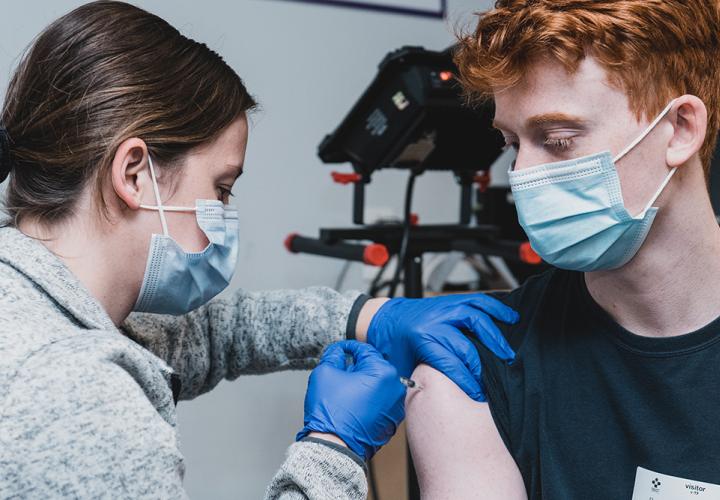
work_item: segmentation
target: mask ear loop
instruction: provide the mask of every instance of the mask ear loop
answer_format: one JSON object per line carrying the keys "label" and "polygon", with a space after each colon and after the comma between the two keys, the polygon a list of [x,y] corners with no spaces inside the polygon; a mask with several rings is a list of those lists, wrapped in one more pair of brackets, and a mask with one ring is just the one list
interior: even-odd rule
{"label": "mask ear loop", "polygon": [[641,142],[657,125],[667,114],[671,109],[675,102],[674,98],[659,115],[655,119],[641,135],[637,138],[619,154],[612,160],[616,163],[619,161],[625,156]]}
{"label": "mask ear loop", "polygon": [[[658,124],[669,112],[677,99],[673,99],[655,119],[642,134],[613,159],[614,164],[618,162],[640,143]],[[671,179],[678,167],[674,167],[669,173],[643,210],[638,216],[642,218],[655,202]]]}
{"label": "mask ear loop", "polygon": [[142,209],[143,208],[157,209],[160,216],[164,236],[169,236],[166,220],[164,212],[164,208],[161,201],[159,190],[154,169],[153,162],[148,154],[148,159],[155,197],[157,205],[156,207],[150,207],[141,205]]}
{"label": "mask ear loop", "polygon": [[195,207],[165,206],[163,206],[161,201],[159,189],[153,164],[149,155],[148,158],[150,171],[153,184],[153,188],[157,204],[157,206],[153,206],[141,204],[140,208],[159,211],[164,236],[169,236],[165,215],[165,212],[197,212],[199,208]]}
{"label": "mask ear loop", "polygon": [[654,195],[641,213],[641,216],[645,217],[644,216],[646,212],[650,209],[662,192],[676,171],[678,167],[674,167],[666,177]]}

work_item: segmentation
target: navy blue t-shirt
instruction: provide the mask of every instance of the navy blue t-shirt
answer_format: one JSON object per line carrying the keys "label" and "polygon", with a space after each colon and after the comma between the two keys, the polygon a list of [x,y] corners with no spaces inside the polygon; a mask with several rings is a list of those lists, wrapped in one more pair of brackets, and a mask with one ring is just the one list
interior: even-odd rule
{"label": "navy blue t-shirt", "polygon": [[497,296],[520,313],[520,322],[514,326],[499,325],[518,357],[512,365],[502,362],[476,341],[483,364],[483,378],[493,419],[501,436],[520,469],[530,499],[560,500],[564,499],[611,500],[632,498],[637,467],[685,479],[720,484],[720,319],[695,332],[669,338],[654,338],[635,335],[618,325],[589,295],[582,273],[552,270],[532,278],[512,293]]}

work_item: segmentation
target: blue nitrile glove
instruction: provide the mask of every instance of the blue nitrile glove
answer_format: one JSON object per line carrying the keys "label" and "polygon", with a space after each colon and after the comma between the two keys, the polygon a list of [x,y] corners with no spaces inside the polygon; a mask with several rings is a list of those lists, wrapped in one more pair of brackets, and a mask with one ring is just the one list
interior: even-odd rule
{"label": "blue nitrile glove", "polygon": [[400,376],[409,377],[416,366],[421,363],[430,365],[454,381],[468,396],[477,401],[486,401],[481,384],[481,363],[476,348],[461,331],[473,334],[498,357],[504,360],[514,360],[515,354],[495,324],[492,318],[512,325],[520,319],[518,313],[493,297],[476,293],[421,299],[395,298],[385,303],[373,317],[368,328],[367,342],[377,348],[397,369]]}
{"label": "blue nitrile glove", "polygon": [[[369,460],[381,446],[388,442],[405,416],[404,403],[406,388],[400,381],[397,371],[373,346],[355,341],[342,341],[330,345],[325,351],[318,365],[310,375],[304,406],[304,428],[295,436],[298,441],[312,432],[317,432],[334,434],[344,441],[352,451],[365,460]],[[346,354],[352,355],[354,362],[346,366]]]}

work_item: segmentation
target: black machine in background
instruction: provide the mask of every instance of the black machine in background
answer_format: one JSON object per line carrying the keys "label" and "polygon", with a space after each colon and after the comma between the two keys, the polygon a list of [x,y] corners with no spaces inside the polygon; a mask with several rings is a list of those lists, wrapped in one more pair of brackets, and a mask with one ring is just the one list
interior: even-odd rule
{"label": "black machine in background", "polygon": [[[536,262],[537,258],[529,249],[524,237],[512,241],[500,236],[504,229],[484,215],[481,225],[472,225],[475,203],[473,186],[479,185],[484,192],[487,187],[487,171],[502,152],[503,142],[501,135],[492,128],[493,109],[490,104],[468,107],[455,76],[457,71],[452,59],[452,49],[438,52],[416,47],[404,47],[387,55],[380,64],[377,75],[334,132],[325,137],[318,148],[319,157],[326,163],[350,163],[354,172],[347,174],[332,173],[335,182],[354,185],[353,222],[357,227],[320,230],[320,237],[316,239],[292,235],[285,241],[289,251],[331,256],[382,266],[388,259],[377,259],[378,251],[367,252],[364,245],[355,248],[354,257],[348,257],[354,242],[369,241],[386,247],[390,256],[404,253],[400,268],[427,252],[454,251],[459,244],[465,251],[500,256],[510,260]],[[426,226],[413,224],[410,210],[414,180],[427,170],[443,170],[453,173],[460,186],[459,220],[455,224]],[[364,225],[365,191],[375,171],[386,168],[407,169],[409,174],[403,225]],[[502,221],[514,220],[514,208],[508,204]],[[406,283],[405,292],[418,296],[423,292]],[[499,206],[495,203],[495,213],[499,213]],[[413,273],[405,272],[406,280]],[[371,252],[376,258],[367,258]]]}
{"label": "black machine in background", "polygon": [[325,137],[317,150],[324,163],[351,163],[357,173],[368,175],[381,168],[418,168],[475,172],[484,165],[490,165],[500,153],[503,146],[502,138],[492,128],[493,111],[488,105],[472,109],[465,105],[455,78],[456,69],[453,63],[451,49],[441,52],[429,51],[419,47],[405,47],[387,55],[380,64],[377,76],[334,132]]}
{"label": "black machine in background", "polygon": [[[380,277],[392,254],[397,256],[397,264],[388,295],[393,296],[401,279],[405,297],[423,297],[423,254],[430,252],[463,252],[467,254],[502,257],[520,277],[538,270],[542,261],[531,249],[517,221],[515,210],[507,195],[509,190],[489,188],[488,170],[502,152],[503,138],[491,126],[494,111],[490,105],[467,107],[456,77],[457,69],[452,60],[452,49],[439,52],[426,50],[420,47],[405,47],[387,55],[380,64],[375,78],[334,132],[326,136],[319,146],[318,153],[324,163],[350,163],[353,173],[332,173],[335,182],[353,185],[353,227],[320,229],[319,237],[313,238],[292,234],[286,240],[286,246],[292,253],[306,253],[366,263],[381,268]],[[453,174],[460,186],[459,221],[444,225],[419,225],[413,219],[411,208],[415,180],[427,170],[444,170]],[[365,191],[375,171],[387,168],[407,169],[409,176],[405,199],[403,223],[366,225],[364,219]],[[414,470],[410,461],[408,490],[410,500],[420,497]]]}
{"label": "black machine in background", "polygon": [[464,104],[460,88],[455,78],[456,69],[450,49],[442,52],[429,51],[418,47],[405,47],[387,55],[380,64],[378,74],[336,130],[324,138],[317,152],[324,163],[350,163],[355,173],[353,223],[363,225],[364,190],[376,170],[387,168],[404,168],[419,172],[427,170],[442,170],[453,171],[462,188],[460,223],[467,224],[471,221],[471,187],[479,171],[487,170],[502,151],[503,139],[492,127],[493,109],[488,105],[470,108]]}

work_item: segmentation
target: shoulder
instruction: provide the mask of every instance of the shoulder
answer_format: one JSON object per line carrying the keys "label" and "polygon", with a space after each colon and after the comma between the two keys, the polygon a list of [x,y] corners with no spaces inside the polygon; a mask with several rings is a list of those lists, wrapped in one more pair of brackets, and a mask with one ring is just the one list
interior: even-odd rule
{"label": "shoulder", "polygon": [[549,299],[554,300],[566,293],[569,287],[578,277],[581,273],[554,268],[550,269],[530,277],[519,287],[509,292],[501,292],[492,294],[497,298],[522,314],[524,312],[532,312],[539,304]]}
{"label": "shoulder", "polygon": [[80,327],[67,312],[35,283],[16,268],[4,262],[0,261],[0,333],[0,388],[4,379],[14,366],[53,343],[80,335],[87,330]]}
{"label": "shoulder", "polygon": [[517,396],[518,388],[514,386],[514,391],[509,389],[510,385],[518,384],[522,385],[524,370],[528,369],[528,360],[536,360],[542,358],[541,352],[547,343],[547,338],[540,339],[541,334],[556,335],[558,330],[554,323],[562,317],[563,311],[577,293],[577,284],[583,273],[567,271],[553,268],[528,279],[523,285],[509,293],[494,295],[500,300],[517,311],[520,318],[517,324],[511,325],[496,323],[499,329],[517,355],[515,364],[511,365],[498,358],[477,339],[471,338],[477,349],[481,360],[483,369],[482,373],[483,383],[493,416],[502,437],[508,440],[510,403],[509,396],[514,392]]}
{"label": "shoulder", "polygon": [[494,422],[488,404],[473,401],[446,376],[427,365],[419,365],[411,377],[423,385],[423,390],[409,393],[406,400],[407,414],[406,424],[409,443],[417,470],[422,496],[434,498],[477,498],[480,491],[482,498],[526,499],[524,484],[519,471]]}
{"label": "shoulder", "polygon": [[552,268],[551,269],[530,277],[519,287],[509,292],[492,293],[493,296],[518,312],[520,317],[518,323],[514,325],[498,324],[499,328],[510,344],[512,348],[516,350],[521,349],[525,339],[534,324],[544,316],[551,315],[565,306],[566,302],[573,297],[577,288],[577,280],[583,278],[581,273]]}

